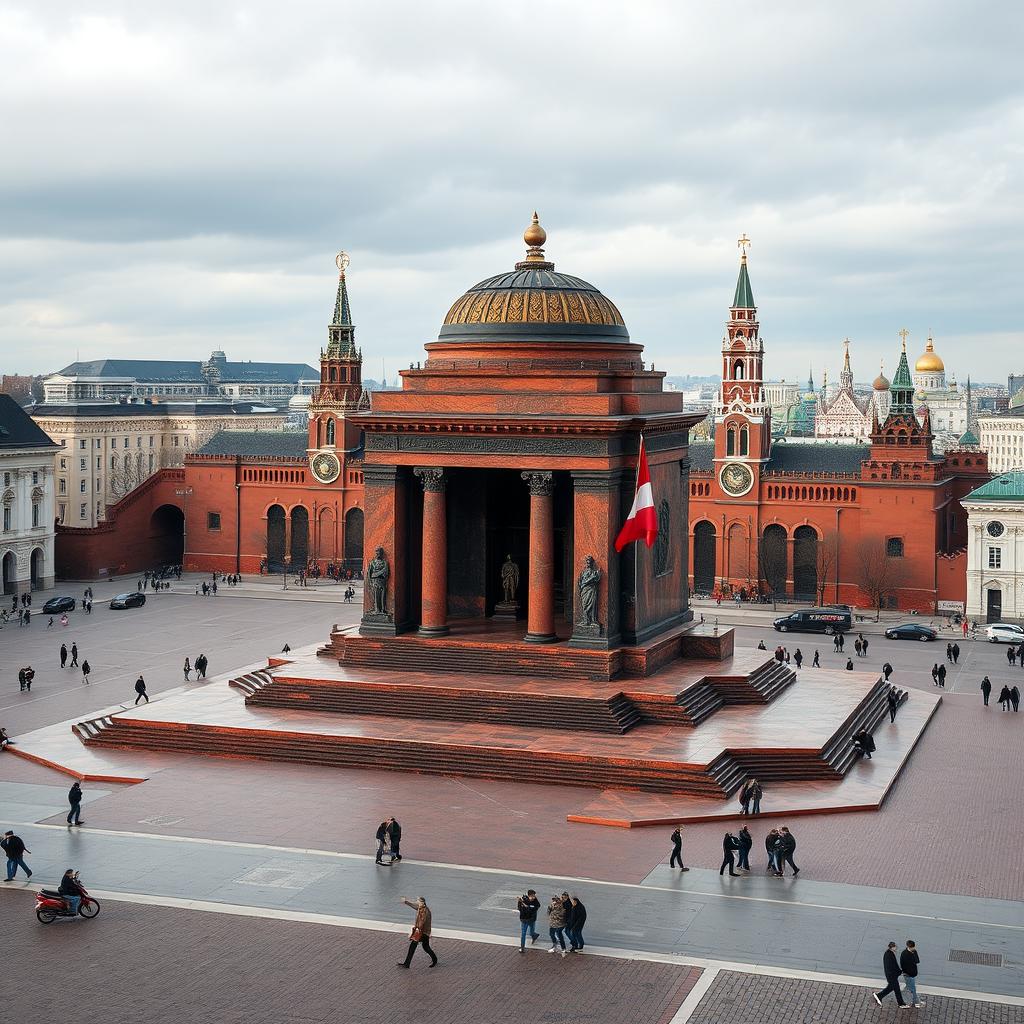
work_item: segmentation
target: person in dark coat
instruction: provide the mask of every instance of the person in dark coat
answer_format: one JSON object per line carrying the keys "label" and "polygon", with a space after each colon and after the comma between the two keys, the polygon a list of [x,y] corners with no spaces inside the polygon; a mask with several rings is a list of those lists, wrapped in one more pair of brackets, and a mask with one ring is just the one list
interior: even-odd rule
{"label": "person in dark coat", "polygon": [[738,868],[750,872],[749,857],[749,853],[752,847],[753,843],[752,837],[746,824],[740,830],[738,834]]}
{"label": "person in dark coat", "polygon": [[915,942],[907,939],[906,947],[901,953],[899,959],[899,966],[903,974],[910,999],[910,1007],[925,1006],[925,1001],[918,998],[916,985],[920,959]]}
{"label": "person in dark coat", "polygon": [[1010,690],[1010,699],[1012,704],[1013,710],[1015,713],[1019,711],[1020,699],[1020,690],[1015,684]]}
{"label": "person in dark coat", "polygon": [[820,661],[819,650],[815,649],[812,662],[812,667],[820,667]]}
{"label": "person in dark coat", "polygon": [[854,747],[859,751],[868,759],[872,759],[872,754],[876,748],[873,738],[870,732],[865,729],[862,729],[854,735],[853,740]]}
{"label": "person in dark coat", "polygon": [[68,650],[66,644],[62,643],[60,649],[60,666],[63,670],[66,666],[68,658]]}
{"label": "person in dark coat", "polygon": [[25,689],[30,693],[35,673],[31,666],[27,666],[24,670],[25,678]]}
{"label": "person in dark coat", "polygon": [[953,658],[952,651],[952,643],[948,642],[946,648],[946,657],[948,662],[952,663]]}
{"label": "person in dark coat", "polygon": [[768,861],[767,870],[774,875],[779,875],[780,833],[778,829],[771,829],[765,839],[765,845]]}
{"label": "person in dark coat", "polygon": [[954,664],[957,664],[958,662],[960,652],[960,648],[958,643],[954,642],[952,646],[952,660]]}
{"label": "person in dark coat", "polygon": [[84,683],[89,684],[89,677],[91,673],[91,667],[87,659],[83,661],[81,668]]}
{"label": "person in dark coat", "polygon": [[727,832],[724,837],[723,842],[723,861],[720,870],[720,876],[724,874],[727,867],[730,876],[737,877],[738,873],[734,870],[735,864],[735,854],[739,847],[739,843],[737,839],[731,832]]}
{"label": "person in dark coat", "polygon": [[136,706],[140,700],[145,700],[146,704],[150,702],[146,690],[146,684],[142,675],[140,675],[136,681],[134,689],[137,695],[135,702]]}
{"label": "person in dark coat", "polygon": [[802,667],[803,655],[799,648],[793,653],[793,660],[796,664],[798,670]]}
{"label": "person in dark coat", "polygon": [[779,870],[780,877],[784,872],[784,864],[787,863],[792,867],[794,876],[798,874],[800,870],[795,864],[793,860],[793,854],[796,848],[796,840],[787,827],[780,827],[780,843]]}
{"label": "person in dark coat", "polygon": [[862,642],[858,637],[854,642],[855,652],[858,658],[862,656]]}
{"label": "person in dark coat", "polygon": [[670,867],[674,867],[678,861],[679,871],[689,871],[688,867],[684,866],[682,855],[682,842],[681,829],[677,826],[671,834],[670,838],[672,845],[672,853],[670,859]]}
{"label": "person in dark coat", "polygon": [[852,659],[849,657],[846,666],[845,665],[846,670],[850,671],[854,671],[854,664]]}
{"label": "person in dark coat", "polygon": [[80,783],[76,780],[69,791],[68,798],[70,806],[70,810],[67,819],[67,825],[82,825],[83,823],[80,818],[80,807],[83,795]]}
{"label": "person in dark coat", "polygon": [[869,643],[868,638],[862,636],[862,652],[864,657],[868,657]]}
{"label": "person in dark coat", "polygon": [[24,861],[24,853],[31,853],[25,845],[22,839],[9,829],[0,841],[0,847],[7,856],[7,866],[6,881],[13,881],[18,867],[24,871],[30,880],[33,874]]}
{"label": "person in dark coat", "polygon": [[200,678],[205,679],[208,665],[208,660],[205,654],[201,654],[193,663],[195,668],[197,671],[197,679]]}
{"label": "person in dark coat", "polygon": [[999,701],[1003,710],[1008,712],[1011,698],[1009,687],[1004,685],[1001,689],[999,695]]}
{"label": "person in dark coat", "polygon": [[890,721],[894,723],[899,706],[899,700],[895,687],[890,687],[887,694],[887,704],[890,716]]}
{"label": "person in dark coat", "polygon": [[946,667],[943,663],[938,666],[938,674],[939,686],[943,688],[945,687],[945,683],[947,672]]}
{"label": "person in dark coat", "polygon": [[883,990],[873,993],[873,997],[878,1005],[882,1006],[882,999],[891,993],[895,995],[897,1003],[901,1007],[905,1005],[902,995],[899,981],[901,974],[896,952],[897,946],[896,942],[890,942],[883,957],[883,970],[887,984]]}
{"label": "person in dark coat", "polygon": [[888,661],[882,665],[882,670],[885,682],[889,682],[889,680],[893,671],[893,667]]}
{"label": "person in dark coat", "polygon": [[980,689],[983,695],[984,706],[989,706],[989,701],[992,685],[988,676],[985,676],[981,682]]}
{"label": "person in dark coat", "polygon": [[393,816],[387,829],[390,846],[390,855],[392,862],[401,861],[400,845],[402,836],[402,830],[401,826]]}
{"label": "person in dark coat", "polygon": [[933,680],[933,685],[938,685],[938,671],[939,667],[937,663],[934,663],[931,671],[931,675]]}
{"label": "person in dark coat", "polygon": [[1008,646],[1006,654],[1009,667],[1015,666],[1016,650],[1012,644]]}
{"label": "person in dark coat", "polygon": [[521,926],[521,939],[520,952],[525,954],[525,943],[528,933],[531,938],[531,944],[535,943],[539,936],[536,927],[537,916],[540,906],[540,902],[537,898],[535,890],[529,889],[526,894],[518,898],[517,905]]}
{"label": "person in dark coat", "polygon": [[570,899],[570,907],[568,912],[566,932],[570,940],[570,952],[581,952],[585,945],[582,932],[587,918],[586,908],[574,894]]}
{"label": "person in dark coat", "polygon": [[24,691],[26,688],[26,668],[21,668],[18,673],[19,687],[20,691]]}
{"label": "person in dark coat", "polygon": [[71,660],[70,663],[70,667],[78,667],[79,664],[78,659],[78,654],[77,643],[73,642],[70,651]]}
{"label": "person in dark coat", "polygon": [[391,820],[390,818],[380,823],[376,831],[375,836],[378,845],[376,854],[375,863],[383,865],[382,858],[389,842],[389,828]]}

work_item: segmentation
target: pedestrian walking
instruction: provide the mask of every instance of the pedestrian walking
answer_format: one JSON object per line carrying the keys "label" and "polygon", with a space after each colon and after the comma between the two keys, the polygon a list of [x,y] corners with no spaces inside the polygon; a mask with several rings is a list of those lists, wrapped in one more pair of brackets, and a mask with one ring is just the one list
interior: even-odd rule
{"label": "pedestrian walking", "polygon": [[9,829],[0,840],[0,845],[7,857],[7,871],[5,880],[9,882],[13,880],[19,867],[24,871],[28,879],[31,879],[33,873],[25,863],[24,855],[31,852],[25,845],[22,839]]}
{"label": "pedestrian walking", "polygon": [[25,681],[24,688],[27,692],[31,692],[32,683],[35,673],[30,665],[24,669],[24,677]]}
{"label": "pedestrian walking", "polygon": [[67,825],[82,825],[83,823],[80,818],[80,807],[83,795],[80,782],[76,780],[69,791],[68,796],[70,808],[67,818]]}
{"label": "pedestrian walking", "polygon": [[845,638],[843,633],[839,631],[838,635],[839,647],[839,651],[841,654],[844,650],[845,644]]}
{"label": "pedestrian walking", "polygon": [[931,674],[933,681],[933,685],[938,686],[938,663],[934,663],[932,669]]}
{"label": "pedestrian walking", "polygon": [[1015,713],[1019,712],[1020,698],[1020,691],[1017,685],[1014,685],[1010,690],[1010,698],[1013,710]]}
{"label": "pedestrian walking", "polygon": [[858,637],[854,643],[855,651],[857,657],[862,657],[862,642]]}
{"label": "pedestrian walking", "polygon": [[[391,819],[390,818],[381,822],[377,829],[375,836],[378,845],[375,861],[376,864],[384,865],[382,858],[389,842],[389,835],[388,831]],[[389,857],[389,866],[392,860]]]}
{"label": "pedestrian walking", "polygon": [[952,663],[953,658],[952,651],[952,643],[948,642],[946,648],[946,658],[948,662]]}
{"label": "pedestrian walking", "polygon": [[987,674],[983,679],[980,685],[980,689],[983,696],[984,706],[988,708],[992,686],[991,682]]}
{"label": "pedestrian walking", "polygon": [[796,664],[797,669],[800,670],[802,665],[803,657],[802,653],[798,647],[793,655],[793,660]]}
{"label": "pedestrian walking", "polygon": [[862,653],[864,657],[868,657],[869,643],[868,638],[862,635],[861,638]]}
{"label": "pedestrian walking", "polygon": [[140,674],[139,678],[136,680],[134,689],[137,695],[135,702],[136,706],[140,700],[145,700],[146,704],[150,702],[146,690],[146,684],[142,675]]}
{"label": "pedestrian walking", "polygon": [[437,967],[438,959],[431,948],[429,941],[431,932],[432,918],[431,912],[424,897],[420,896],[415,903],[402,896],[400,901],[417,912],[413,928],[410,935],[409,948],[405,961],[396,965],[403,968],[409,968],[417,945],[421,946],[431,959],[430,968]]}
{"label": "pedestrian walking", "polygon": [[890,686],[887,695],[887,704],[890,716],[891,723],[894,723],[899,705],[898,695],[895,687]]}
{"label": "pedestrian walking", "polygon": [[871,733],[866,729],[862,729],[853,735],[853,741],[854,747],[867,759],[872,759],[872,755],[876,747]]}
{"label": "pedestrian walking", "polygon": [[197,672],[197,679],[201,678],[205,680],[208,663],[208,660],[205,654],[201,654],[194,662],[194,665]]}
{"label": "pedestrian walking", "polygon": [[54,620],[52,616],[50,616],[46,627],[47,629],[51,629],[52,628],[54,624]]}
{"label": "pedestrian walking", "polygon": [[1012,644],[1007,647],[1006,653],[1008,664],[1012,668],[1015,664],[1016,650]]}
{"label": "pedestrian walking", "polygon": [[677,826],[671,834],[670,838],[672,845],[672,851],[670,859],[670,867],[674,867],[678,863],[679,870],[684,872],[689,871],[688,867],[684,866],[682,854],[682,842],[681,829]]}
{"label": "pedestrian walking", "polygon": [[753,840],[748,828],[744,823],[737,836],[738,844],[738,860],[737,867],[741,870],[750,871],[749,858],[749,854],[753,844]]}
{"label": "pedestrian walking", "polygon": [[834,648],[834,653],[839,653],[841,649],[841,643],[842,633],[836,633],[833,640]]}
{"label": "pedestrian walking", "polygon": [[887,662],[883,664],[882,669],[884,680],[885,682],[889,682],[889,680],[893,671],[893,666]]}
{"label": "pedestrian walking", "polygon": [[60,649],[60,665],[61,669],[65,669],[68,659],[68,650],[66,644],[62,643]]}
{"label": "pedestrian walking", "polygon": [[567,934],[570,940],[570,952],[580,952],[584,949],[583,930],[587,917],[587,912],[585,907],[575,894],[570,897],[570,906],[568,912]]}
{"label": "pedestrian walking", "polygon": [[1008,711],[1011,700],[1010,689],[1005,684],[1001,689],[998,698],[1003,711]]}
{"label": "pedestrian walking", "polygon": [[730,876],[734,877],[739,876],[735,869],[735,854],[739,847],[739,840],[730,832],[726,832],[723,841],[723,861],[720,870],[720,876],[724,875],[727,867]]}
{"label": "pedestrian walking", "polygon": [[899,966],[903,974],[911,1007],[924,1006],[924,1001],[919,999],[917,992],[917,981],[920,959],[914,940],[906,940],[906,947],[901,953],[899,959]]}
{"label": "pedestrian walking", "polygon": [[78,653],[77,644],[73,642],[70,652],[71,658],[70,667],[78,667]]}
{"label": "pedestrian walking", "polygon": [[793,860],[793,855],[797,845],[796,840],[788,828],[784,826],[780,828],[780,843],[779,874],[780,876],[784,874],[784,865],[787,863],[792,867],[794,876],[799,875],[800,869],[795,864]]}
{"label": "pedestrian walking", "polygon": [[537,898],[535,890],[529,889],[525,895],[519,897],[517,901],[517,908],[521,925],[521,938],[520,953],[525,953],[525,945],[527,934],[531,936],[531,946],[539,937],[536,927],[537,916],[540,906],[540,902]]}
{"label": "pedestrian walking", "polygon": [[820,663],[819,650],[815,649],[812,662],[812,667],[820,667]]}
{"label": "pedestrian walking", "polygon": [[945,664],[939,664],[938,669],[938,676],[939,686],[944,689],[945,686],[945,681],[947,673]]}
{"label": "pedestrian walking", "polygon": [[26,668],[21,668],[18,673],[19,687],[19,691],[21,692],[25,691],[26,687]]}
{"label": "pedestrian walking", "polygon": [[905,1006],[900,987],[899,981],[901,974],[896,952],[897,946],[896,942],[889,942],[883,958],[883,971],[887,983],[884,989],[872,995],[877,1005],[882,1006],[882,999],[891,993],[895,995],[896,1000],[899,1006]]}
{"label": "pedestrian walking", "polygon": [[551,899],[547,908],[547,913],[551,943],[550,953],[559,952],[559,945],[562,957],[568,955],[564,938],[564,929],[567,922],[566,912],[562,897],[556,893]]}
{"label": "pedestrian walking", "polygon": [[952,659],[954,664],[958,663],[960,652],[960,648],[958,643],[954,642],[952,646]]}
{"label": "pedestrian walking", "polygon": [[401,861],[400,845],[402,836],[402,829],[399,822],[393,816],[389,821],[387,832],[390,846],[390,856],[392,863]]}
{"label": "pedestrian walking", "polygon": [[87,659],[83,661],[81,668],[84,684],[89,684],[90,678],[91,668]]}
{"label": "pedestrian walking", "polygon": [[190,681],[190,673],[192,670],[190,659],[186,656],[183,667],[184,677],[185,681]]}

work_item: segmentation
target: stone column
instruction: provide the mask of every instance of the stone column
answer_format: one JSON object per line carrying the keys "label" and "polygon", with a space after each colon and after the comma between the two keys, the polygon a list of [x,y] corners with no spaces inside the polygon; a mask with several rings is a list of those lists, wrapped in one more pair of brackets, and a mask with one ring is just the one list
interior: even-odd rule
{"label": "stone column", "polygon": [[554,582],[553,473],[544,471],[527,471],[520,474],[530,489],[530,553],[528,603],[528,631],[523,640],[535,643],[548,643],[557,640],[554,627]]}
{"label": "stone column", "polygon": [[421,620],[418,632],[420,636],[435,637],[447,635],[449,631],[447,623],[447,531],[445,481],[444,470],[440,467],[415,467],[413,473],[420,481],[423,488]]}

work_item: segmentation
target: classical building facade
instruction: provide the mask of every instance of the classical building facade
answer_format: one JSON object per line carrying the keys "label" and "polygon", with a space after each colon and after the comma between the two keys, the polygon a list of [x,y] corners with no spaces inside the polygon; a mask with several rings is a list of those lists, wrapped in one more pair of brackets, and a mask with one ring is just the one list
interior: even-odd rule
{"label": "classical building facade", "polygon": [[1024,469],[1001,474],[968,494],[961,502],[968,514],[969,536],[967,575],[967,615],[977,621],[1008,621],[1024,623]]}
{"label": "classical building facade", "polygon": [[307,433],[233,430],[222,430],[193,452],[187,454],[184,463],[186,568],[246,573],[299,570],[317,562],[322,571],[331,563],[355,570],[362,566],[364,521],[362,447],[360,430],[350,419],[359,409],[370,409],[370,397],[362,387],[362,354],[356,345],[346,278],[347,255],[338,254],[339,277],[326,348],[321,350],[318,383],[309,400]]}
{"label": "classical building facade", "polygon": [[981,448],[988,453],[990,467],[994,473],[1003,473],[1015,469],[1024,468],[1024,404],[1009,408],[1006,412],[993,415],[980,414],[977,418],[977,435]]}
{"label": "classical building facade", "polygon": [[56,516],[61,525],[90,528],[105,519],[107,506],[116,503],[162,468],[181,467],[188,452],[195,451],[221,429],[280,430],[285,423],[287,413],[249,403],[205,402],[131,402],[117,403],[96,401],[36,406],[32,418],[59,447],[56,469]]}
{"label": "classical building facade", "polygon": [[0,509],[2,513],[2,531],[0,535],[0,557],[4,595],[52,587],[54,576],[54,458],[58,448],[9,395],[0,394]]}
{"label": "classical building facade", "polygon": [[206,397],[229,402],[259,402],[285,408],[293,395],[310,395],[316,386],[318,375],[315,369],[304,363],[278,363],[228,360],[224,351],[213,351],[208,360],[157,360],[111,359],[75,362],[43,380],[44,403],[49,404],[99,401],[118,402],[128,400],[195,401]]}
{"label": "classical building facade", "polygon": [[924,407],[928,410],[931,426],[937,440],[937,446],[944,450],[955,445],[959,438],[968,431],[972,414],[969,380],[966,390],[959,387],[954,379],[947,382],[944,362],[935,350],[933,339],[929,333],[924,351],[916,361],[913,377],[915,392],[915,402],[919,417],[923,416]]}
{"label": "classical building facade", "polygon": [[[975,446],[935,456],[927,413],[919,423],[913,407],[914,388],[904,347],[896,374],[885,396],[871,400],[867,444],[851,437],[843,444],[772,437],[771,412],[764,399],[763,374],[764,351],[744,255],[723,346],[723,383],[714,414],[714,442],[690,444],[690,507],[691,584],[698,593],[768,592],[805,601],[891,606],[933,612],[939,600],[963,599],[968,521],[958,500],[989,477],[985,455]],[[839,393],[852,395],[852,374],[846,359]],[[852,402],[847,410],[851,422],[862,410]]]}

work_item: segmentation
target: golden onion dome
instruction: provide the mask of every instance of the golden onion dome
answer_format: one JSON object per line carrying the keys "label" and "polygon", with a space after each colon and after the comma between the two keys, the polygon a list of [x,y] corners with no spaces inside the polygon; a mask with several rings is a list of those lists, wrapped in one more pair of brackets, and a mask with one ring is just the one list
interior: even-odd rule
{"label": "golden onion dome", "polygon": [[927,342],[925,351],[918,359],[915,365],[915,372],[944,372],[944,364],[942,360],[934,350],[932,338],[929,336]]}
{"label": "golden onion dome", "polygon": [[536,340],[546,337],[572,335],[593,341],[628,342],[628,334],[621,314],[615,305],[593,285],[579,278],[556,272],[553,263],[546,260],[543,248],[547,236],[535,213],[523,236],[528,248],[525,259],[515,264],[514,270],[485,279],[467,290],[448,310],[439,338],[445,341],[473,341],[505,339]]}
{"label": "golden onion dome", "polygon": [[885,377],[882,366],[880,368],[880,373],[873,381],[872,386],[875,391],[887,391],[890,387],[890,381]]}

